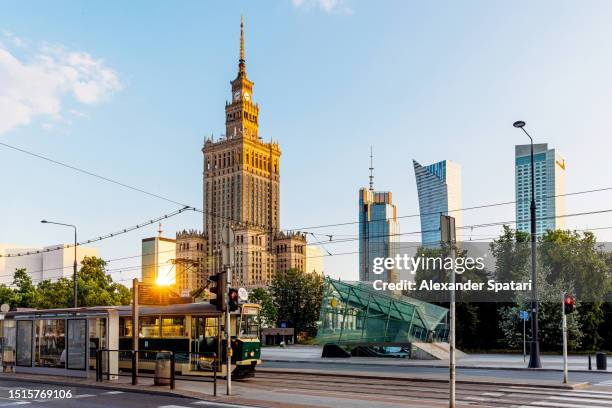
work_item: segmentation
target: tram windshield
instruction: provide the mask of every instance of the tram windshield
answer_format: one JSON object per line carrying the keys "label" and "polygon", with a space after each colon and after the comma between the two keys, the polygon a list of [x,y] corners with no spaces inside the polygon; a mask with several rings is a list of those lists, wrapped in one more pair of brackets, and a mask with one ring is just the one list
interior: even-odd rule
{"label": "tram windshield", "polygon": [[240,321],[240,338],[259,338],[259,325],[257,315],[242,315]]}

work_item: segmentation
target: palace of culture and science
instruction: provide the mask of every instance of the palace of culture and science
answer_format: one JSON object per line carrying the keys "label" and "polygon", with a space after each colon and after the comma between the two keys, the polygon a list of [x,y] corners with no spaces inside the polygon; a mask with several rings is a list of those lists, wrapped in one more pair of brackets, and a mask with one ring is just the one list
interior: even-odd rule
{"label": "palace of culture and science", "polygon": [[305,235],[299,232],[287,233],[280,230],[280,163],[281,151],[278,143],[272,140],[266,141],[259,134],[258,127],[259,105],[253,101],[253,83],[247,76],[244,41],[244,23],[241,21],[240,52],[237,76],[231,83],[231,102],[225,102],[225,135],[219,139],[207,138],[202,149],[204,158],[203,179],[204,231],[183,231],[176,234],[176,260],[190,260],[191,264],[184,262],[177,263],[176,276],[177,288],[182,290],[200,287],[210,275],[222,270],[222,231],[229,222],[234,232],[232,278],[234,285],[248,287],[266,286],[270,284],[275,274],[293,268],[308,272]]}

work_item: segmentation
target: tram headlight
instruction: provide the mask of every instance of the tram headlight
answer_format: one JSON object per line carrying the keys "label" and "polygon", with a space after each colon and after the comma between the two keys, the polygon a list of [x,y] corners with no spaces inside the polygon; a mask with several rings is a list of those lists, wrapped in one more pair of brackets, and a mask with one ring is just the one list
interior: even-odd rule
{"label": "tram headlight", "polygon": [[249,354],[250,357],[254,357],[255,354],[254,351],[251,351]]}

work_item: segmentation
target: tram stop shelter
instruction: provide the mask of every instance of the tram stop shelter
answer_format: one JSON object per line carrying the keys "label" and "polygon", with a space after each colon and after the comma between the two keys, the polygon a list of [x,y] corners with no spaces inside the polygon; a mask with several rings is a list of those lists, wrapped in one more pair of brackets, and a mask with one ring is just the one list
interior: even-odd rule
{"label": "tram stop shelter", "polygon": [[409,344],[416,342],[447,341],[448,335],[447,317],[448,309],[416,299],[387,291],[378,291],[366,282],[346,282],[326,277],[324,287],[319,326],[317,334],[317,343],[322,344],[355,345],[390,345]]}
{"label": "tram stop shelter", "polygon": [[[84,377],[95,376],[96,354],[98,349],[118,349],[119,316],[117,309],[110,307],[90,307],[88,308],[75,308],[40,310],[29,309],[8,312],[1,323],[3,367],[12,366],[17,373],[28,373]],[[118,359],[110,359],[103,362],[105,370],[111,374],[118,373]]]}

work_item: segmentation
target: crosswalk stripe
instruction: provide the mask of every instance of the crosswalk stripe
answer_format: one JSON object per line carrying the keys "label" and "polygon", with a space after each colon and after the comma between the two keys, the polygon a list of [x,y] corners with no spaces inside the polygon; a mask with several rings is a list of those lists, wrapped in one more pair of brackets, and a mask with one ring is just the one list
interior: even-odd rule
{"label": "crosswalk stripe", "polygon": [[79,395],[75,395],[71,398],[84,398],[93,397],[96,395],[92,394],[77,394]]}
{"label": "crosswalk stripe", "polygon": [[[192,403],[192,404],[197,405],[209,405],[207,406],[214,405],[219,405],[223,407],[232,408],[256,408],[258,407],[243,405],[229,404],[220,402],[202,401],[197,401]],[[166,408],[164,407],[158,407],[161,408]]]}
{"label": "crosswalk stripe", "polygon": [[117,394],[121,394],[125,392],[122,391],[110,391],[103,393],[105,394],[112,395]]}
{"label": "crosswalk stripe", "polygon": [[21,405],[30,404],[30,402],[28,401],[13,401],[15,402],[5,403],[0,404],[1,407],[8,406]]}

